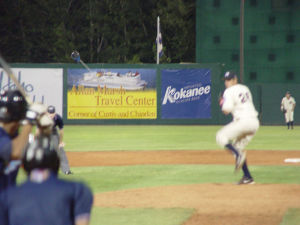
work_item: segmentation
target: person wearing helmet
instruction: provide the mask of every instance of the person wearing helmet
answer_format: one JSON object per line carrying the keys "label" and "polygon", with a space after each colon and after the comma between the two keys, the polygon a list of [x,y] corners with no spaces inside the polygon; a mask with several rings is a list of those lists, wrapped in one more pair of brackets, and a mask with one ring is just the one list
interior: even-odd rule
{"label": "person wearing helmet", "polygon": [[58,145],[58,152],[60,159],[60,167],[63,173],[67,175],[73,174],[73,173],[70,169],[69,163],[64,148],[65,145],[63,141],[64,129],[63,131],[64,125],[63,120],[61,116],[57,113],[55,108],[53,105],[49,105],[47,109],[47,111],[51,119],[52,117],[54,124],[52,133],[55,138],[57,139]]}
{"label": "person wearing helmet", "polygon": [[27,181],[20,185],[9,189],[0,194],[0,217],[1,225],[15,224],[46,225],[88,225],[93,202],[93,195],[89,187],[83,183],[76,181],[69,181],[58,178],[58,173],[60,161],[56,148],[56,145],[50,135],[42,135],[35,138],[35,140],[27,145],[22,159],[23,167],[27,174]]}
{"label": "person wearing helmet", "polygon": [[[32,104],[29,108],[24,97],[19,90],[8,90],[6,91],[1,91],[0,94],[0,192],[10,186],[15,185],[18,168],[20,164],[19,159],[21,158],[23,150],[26,145],[28,141],[28,137],[32,130],[33,125],[35,125],[40,115],[46,112],[45,107],[39,104]],[[22,127],[20,134],[18,131],[21,125]],[[22,126],[21,122],[23,121],[27,121]]]}

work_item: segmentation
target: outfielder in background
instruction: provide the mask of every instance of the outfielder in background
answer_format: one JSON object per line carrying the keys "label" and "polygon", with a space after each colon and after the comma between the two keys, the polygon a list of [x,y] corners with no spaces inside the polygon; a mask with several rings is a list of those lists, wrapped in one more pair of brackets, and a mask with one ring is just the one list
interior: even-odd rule
{"label": "outfielder in background", "polygon": [[80,182],[76,182],[59,179],[57,175],[59,170],[60,160],[51,135],[42,135],[36,137],[26,148],[22,161],[24,169],[28,176],[26,181],[20,185],[11,188],[0,193],[0,217],[1,225],[25,224],[32,225],[88,225],[90,220],[90,215],[93,202],[93,195],[89,187]]}
{"label": "outfielder in background", "polygon": [[296,105],[296,101],[295,100],[291,95],[289,91],[287,91],[285,95],[286,96],[282,98],[281,105],[281,111],[284,113],[285,119],[287,126],[288,129],[293,129],[294,117],[294,110]]}
{"label": "outfielder in background", "polygon": [[226,88],[222,96],[219,101],[222,111],[225,115],[231,113],[233,117],[233,121],[226,125],[216,133],[216,140],[219,145],[226,148],[227,150],[231,151],[235,158],[236,162],[235,171],[237,172],[241,167],[244,174],[240,181],[236,184],[253,184],[254,180],[249,171],[246,160],[246,153],[244,149],[245,147],[251,140],[255,134],[259,127],[258,113],[255,109],[252,99],[252,95],[248,87],[242,84],[238,84],[238,79],[236,73],[229,71],[224,74],[225,86]]}
{"label": "outfielder in background", "polygon": [[59,147],[58,149],[58,153],[60,158],[60,167],[63,173],[67,175],[72,174],[73,174],[71,170],[70,169],[68,159],[65,152],[64,147],[65,145],[63,141],[63,137],[64,133],[63,129],[64,125],[62,117],[58,114],[57,114],[54,106],[50,105],[47,109],[49,115],[53,120],[54,124],[53,129],[53,135],[57,142]]}

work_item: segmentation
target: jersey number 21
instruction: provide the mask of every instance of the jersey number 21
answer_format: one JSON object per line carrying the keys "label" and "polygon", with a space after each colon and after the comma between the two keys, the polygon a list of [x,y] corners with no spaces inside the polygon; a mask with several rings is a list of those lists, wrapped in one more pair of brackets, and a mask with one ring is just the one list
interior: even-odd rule
{"label": "jersey number 21", "polygon": [[239,99],[241,100],[241,103],[243,103],[247,102],[250,98],[250,96],[248,92],[244,93],[240,93],[239,95]]}

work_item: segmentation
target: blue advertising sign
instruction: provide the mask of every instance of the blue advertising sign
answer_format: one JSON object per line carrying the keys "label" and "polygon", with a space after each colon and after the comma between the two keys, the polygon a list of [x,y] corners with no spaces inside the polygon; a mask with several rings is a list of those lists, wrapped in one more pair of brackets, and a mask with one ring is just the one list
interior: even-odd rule
{"label": "blue advertising sign", "polygon": [[183,119],[188,118],[192,119],[197,118],[211,118],[211,71],[208,69],[169,69],[161,71],[162,82],[161,109],[161,115],[163,119]]}

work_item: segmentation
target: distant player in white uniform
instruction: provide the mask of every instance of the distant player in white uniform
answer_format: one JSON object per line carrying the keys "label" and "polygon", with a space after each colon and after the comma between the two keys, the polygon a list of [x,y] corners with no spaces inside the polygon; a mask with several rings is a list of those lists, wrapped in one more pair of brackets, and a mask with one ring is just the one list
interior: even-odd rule
{"label": "distant player in white uniform", "polygon": [[281,102],[281,111],[284,113],[285,119],[288,129],[293,129],[294,115],[294,110],[296,105],[296,101],[295,100],[291,95],[289,91],[287,91],[285,97],[284,96]]}
{"label": "distant player in white uniform", "polygon": [[249,171],[246,160],[246,153],[244,150],[245,146],[248,144],[255,134],[259,127],[259,121],[257,117],[258,114],[253,104],[251,92],[247,86],[238,83],[238,79],[236,73],[229,71],[224,74],[225,86],[226,88],[223,95],[219,100],[222,111],[225,115],[231,113],[233,117],[233,121],[228,124],[218,131],[216,135],[216,140],[219,145],[231,151],[235,157],[236,161],[236,165],[235,169],[236,173],[241,167],[244,174],[242,178],[237,184],[253,184],[254,180]]}

